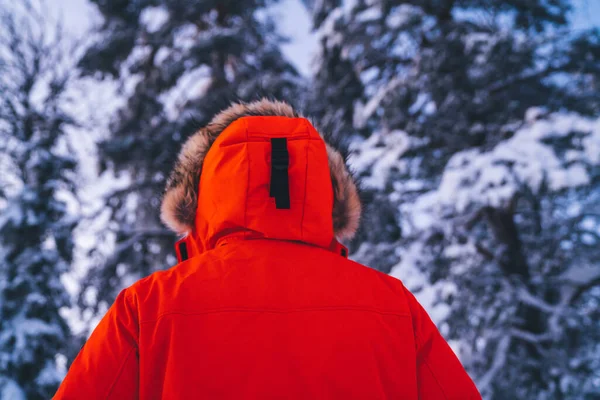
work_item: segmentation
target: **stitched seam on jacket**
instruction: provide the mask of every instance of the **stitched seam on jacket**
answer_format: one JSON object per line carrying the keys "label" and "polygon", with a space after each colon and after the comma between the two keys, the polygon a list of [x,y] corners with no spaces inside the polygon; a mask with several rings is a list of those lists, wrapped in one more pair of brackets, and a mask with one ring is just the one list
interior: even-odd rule
{"label": "stitched seam on jacket", "polygon": [[141,321],[140,324],[156,322],[165,316],[172,315],[199,315],[220,313],[237,312],[264,313],[284,314],[305,312],[326,311],[359,311],[373,313],[383,315],[387,315],[403,317],[410,317],[410,314],[391,311],[385,311],[365,308],[353,307],[322,307],[318,308],[285,309],[246,309],[242,308],[220,309],[207,310],[195,312],[181,312],[177,311],[167,312],[162,314],[156,318],[151,320]]}
{"label": "stitched seam on jacket", "polygon": [[[273,133],[272,136],[259,137],[259,138],[256,137],[252,138],[248,136],[246,140],[235,141],[234,143],[233,141],[223,144],[222,142],[220,145],[221,148],[224,148],[241,144],[246,143],[254,142],[255,143],[261,143],[268,142],[270,138],[281,136],[285,136],[290,141],[295,141],[311,139],[308,135],[292,137],[288,136],[287,137],[288,133],[284,131],[280,133]],[[250,132],[251,135],[254,132]]]}
{"label": "stitched seam on jacket", "polygon": [[[301,227],[300,225],[301,231],[301,239],[304,240],[304,218],[306,209],[306,205],[308,182],[309,157],[309,148],[311,144],[310,136],[306,144],[306,163],[305,176],[304,193],[302,206]],[[304,124],[308,132],[307,122],[305,119]]]}
{"label": "stitched seam on jacket", "polygon": [[135,312],[137,327],[137,332],[132,333],[128,325],[123,323],[123,326],[135,341],[136,345],[139,345],[139,319],[140,321],[139,308],[136,302],[133,301],[133,297],[136,293],[127,289],[126,288],[124,298],[125,296],[125,301],[126,305],[130,308],[128,312]]}
{"label": "stitched seam on jacket", "polygon": [[123,373],[124,367],[128,359],[131,355],[135,347],[132,346],[129,351],[126,355],[123,361],[113,382],[110,386],[108,392],[105,399],[109,399],[110,395],[116,384],[122,373]]}
{"label": "stitched seam on jacket", "polygon": [[432,369],[426,360],[423,360],[423,364],[428,368],[434,380],[437,384],[440,390],[440,391],[446,400],[449,399],[444,391],[442,386],[434,373]]}
{"label": "stitched seam on jacket", "polygon": [[[245,124],[246,141],[245,145],[246,149],[246,159],[247,167],[246,169],[247,173],[246,185],[246,190],[244,202],[244,227],[247,231],[248,227],[248,221],[247,217],[248,211],[249,193],[250,179],[251,174],[250,171],[250,154],[248,140],[249,142],[249,125],[247,120],[244,120]],[[246,237],[249,233],[245,233],[244,236]]]}

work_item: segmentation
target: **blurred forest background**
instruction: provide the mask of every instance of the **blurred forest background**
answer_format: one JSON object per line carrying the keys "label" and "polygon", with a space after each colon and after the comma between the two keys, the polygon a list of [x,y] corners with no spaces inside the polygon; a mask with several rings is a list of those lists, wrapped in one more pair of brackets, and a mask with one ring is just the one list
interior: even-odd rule
{"label": "blurred forest background", "polygon": [[338,136],[349,150],[353,168],[362,181],[365,209],[362,228],[350,247],[354,259],[401,279],[418,297],[459,356],[486,399],[600,399],[600,24],[600,0],[120,0],[0,1],[0,399],[48,399],[53,394],[83,342],[119,291],[143,276],[176,264],[173,247],[176,238],[160,224],[158,208],[165,180],[183,141],[232,100],[252,100],[264,96],[287,100],[313,118],[317,126]]}

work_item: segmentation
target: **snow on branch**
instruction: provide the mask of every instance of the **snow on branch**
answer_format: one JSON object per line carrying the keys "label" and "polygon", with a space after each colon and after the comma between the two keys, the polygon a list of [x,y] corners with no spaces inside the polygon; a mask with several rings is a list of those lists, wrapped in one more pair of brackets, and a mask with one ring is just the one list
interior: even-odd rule
{"label": "snow on branch", "polygon": [[536,334],[529,332],[524,331],[519,329],[514,328],[510,330],[510,335],[515,338],[523,340],[533,344],[537,344],[545,342],[551,341],[555,338],[550,333]]}
{"label": "snow on branch", "polygon": [[361,128],[365,127],[369,118],[373,115],[387,95],[402,84],[404,80],[395,77],[377,91],[363,107],[357,106],[354,116],[354,124],[357,128]]}
{"label": "snow on branch", "polygon": [[520,288],[517,292],[517,296],[518,300],[528,305],[548,313],[562,313],[562,308],[552,305],[548,303],[536,296],[532,294],[524,288]]}
{"label": "snow on branch", "polygon": [[[475,204],[502,207],[512,200],[523,184],[534,194],[544,187],[551,191],[559,191],[589,184],[591,178],[590,171],[600,165],[600,119],[589,119],[574,113],[554,113],[544,119],[528,122],[515,133],[513,137],[501,143],[489,152],[472,149],[460,152],[451,158],[445,170],[439,187],[435,194],[435,201],[427,201],[427,207],[451,205],[459,212],[463,212],[471,205]],[[574,141],[566,148],[557,149],[553,143]]]}
{"label": "snow on branch", "polygon": [[498,372],[504,368],[506,364],[508,350],[511,343],[511,336],[507,335],[500,339],[497,345],[493,360],[494,360],[489,369],[478,382],[478,386],[479,390],[483,393],[489,390],[492,383]]}
{"label": "snow on branch", "polygon": [[[351,146],[352,154],[350,158],[350,163],[352,167],[357,173],[362,175],[362,184],[366,188],[383,190],[393,169],[401,171],[406,167],[401,159],[404,153],[410,149],[411,142],[409,137],[404,131],[396,130],[385,134],[375,133],[368,139],[358,145]],[[368,171],[368,176],[363,175]]]}

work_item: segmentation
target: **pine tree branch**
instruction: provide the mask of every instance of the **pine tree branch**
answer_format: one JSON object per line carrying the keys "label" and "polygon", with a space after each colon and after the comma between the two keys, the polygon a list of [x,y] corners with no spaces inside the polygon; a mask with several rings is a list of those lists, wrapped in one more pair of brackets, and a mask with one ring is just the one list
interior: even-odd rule
{"label": "pine tree branch", "polygon": [[561,72],[565,72],[565,65],[559,65],[561,66],[550,67],[546,69],[538,71],[533,72],[519,76],[511,78],[507,80],[490,85],[489,89],[488,89],[490,93],[495,93],[503,90],[508,88],[508,87],[523,83],[527,81],[534,80],[538,80],[546,77],[554,73]]}
{"label": "pine tree branch", "polygon": [[120,258],[120,254],[130,249],[133,245],[141,240],[152,237],[172,237],[175,235],[173,233],[167,230],[161,229],[135,229],[133,230],[118,230],[115,232],[121,232],[129,236],[126,240],[120,242],[116,245],[114,250],[111,256],[112,259],[117,260]]}
{"label": "pine tree branch", "polygon": [[105,199],[118,198],[137,192],[142,189],[154,189],[160,185],[156,182],[150,181],[140,181],[125,187],[121,189],[117,189],[108,193],[104,197]]}

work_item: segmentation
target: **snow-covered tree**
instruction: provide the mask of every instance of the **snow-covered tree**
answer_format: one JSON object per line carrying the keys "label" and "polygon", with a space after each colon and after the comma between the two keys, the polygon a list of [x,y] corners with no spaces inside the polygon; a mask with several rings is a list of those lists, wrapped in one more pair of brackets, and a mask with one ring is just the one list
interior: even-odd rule
{"label": "snow-covered tree", "polygon": [[106,232],[106,240],[115,242],[113,248],[91,271],[84,283],[88,290],[81,295],[81,302],[84,307],[95,307],[102,302],[111,302],[125,283],[174,264],[173,245],[175,239],[158,220],[158,209],[166,175],[173,163],[181,145],[194,130],[207,123],[211,117],[234,100],[250,100],[265,96],[300,102],[302,80],[292,66],[283,58],[279,47],[281,40],[269,15],[269,6],[276,2],[267,0],[237,1],[206,0],[188,1],[119,1],[93,0],[105,21],[97,32],[98,38],[79,63],[85,75],[123,79],[125,103],[114,116],[110,124],[110,137],[100,144],[100,159],[103,170],[127,176],[131,182],[126,187],[111,194],[106,200],[112,216]]}
{"label": "snow-covered tree", "polygon": [[[320,115],[344,116],[348,135],[362,134],[368,138],[351,143],[353,165],[362,179],[367,206],[362,231],[353,246],[354,258],[401,278],[424,302],[447,338],[451,339],[487,399],[522,398],[593,398],[599,395],[597,313],[594,307],[599,302],[598,215],[598,121],[589,118],[600,111],[598,84],[600,76],[600,37],[597,31],[573,31],[568,22],[570,1],[408,1],[364,0],[333,2],[314,0],[315,24],[321,45],[314,85],[317,94],[329,85],[332,89]],[[323,73],[343,66],[351,66],[363,89],[344,92],[343,76]]]}
{"label": "snow-covered tree", "polygon": [[352,62],[343,58],[341,47],[337,46],[328,47],[324,46],[321,50],[320,60],[310,94],[310,99],[307,103],[307,114],[319,122],[319,128],[333,137],[340,139],[350,134],[363,133],[365,129],[355,129],[352,123],[354,112],[354,104],[357,98],[361,98],[363,94],[363,86],[353,67]]}
{"label": "snow-covered tree", "polygon": [[[497,129],[509,122],[522,120],[527,109],[542,103],[551,109],[565,107],[583,112],[597,112],[599,108],[597,89],[598,66],[594,62],[598,54],[598,34],[588,32],[574,33],[569,29],[567,17],[571,2],[565,0],[516,2],[495,0],[485,1],[423,1],[355,0],[332,9],[324,19],[319,8],[315,17],[322,46],[317,71],[339,58],[339,63],[350,63],[366,88],[362,97],[354,96],[356,112],[352,117],[356,128],[365,127],[377,130],[403,129],[415,136],[428,137],[434,158],[438,149],[448,153],[468,147],[494,144],[512,134]],[[449,155],[437,157],[443,165]],[[348,99],[349,93],[339,92],[339,96]],[[329,3],[321,1],[315,6]],[[318,73],[316,83],[321,84]]]}
{"label": "snow-covered tree", "polygon": [[[310,99],[307,103],[307,113],[318,122],[320,129],[332,136],[341,139],[348,139],[348,135],[359,133],[366,133],[364,129],[356,129],[353,125],[354,105],[358,99],[363,98],[364,88],[358,73],[352,60],[348,58],[341,41],[323,34],[319,36],[320,45],[315,64],[310,94]],[[329,14],[344,2],[337,0],[317,0],[306,2],[312,13],[313,26],[316,30],[326,20],[330,24],[333,18],[328,18]],[[321,32],[332,28],[328,26],[321,28]],[[339,35],[335,38],[340,39]]]}
{"label": "snow-covered tree", "polygon": [[[600,300],[600,207],[600,120],[589,120],[575,114],[552,114],[537,121],[530,120],[509,139],[488,152],[457,153],[448,164],[437,193],[452,193],[448,199],[453,206],[445,218],[453,219],[452,214],[468,220],[447,224],[453,229],[464,230],[468,241],[461,250],[454,234],[450,244],[457,253],[446,258],[450,269],[455,262],[466,266],[477,260],[467,277],[466,270],[449,272],[448,279],[458,285],[479,289],[456,295],[458,304],[480,304],[475,309],[480,318],[462,318],[466,325],[455,324],[449,334],[458,339],[460,331],[470,331],[472,336],[462,336],[465,342],[480,336],[485,340],[470,348],[475,355],[470,362],[480,378],[481,388],[492,393],[514,393],[515,397],[536,398],[590,398],[600,395],[598,365],[600,340],[597,305]],[[495,297],[489,285],[502,289],[502,295]],[[443,208],[448,202],[439,197],[437,207]],[[529,365],[518,361],[525,356]]]}
{"label": "snow-covered tree", "polygon": [[71,304],[59,277],[67,271],[72,260],[73,244],[72,232],[76,222],[68,211],[66,202],[73,199],[74,185],[73,180],[76,163],[67,146],[65,129],[74,122],[65,109],[65,92],[71,73],[65,68],[64,47],[59,28],[48,26],[47,12],[29,3],[10,4],[4,2],[0,4],[0,161],[2,172],[0,179],[0,399],[48,399],[53,395],[64,374],[57,363],[57,357],[65,352],[70,339],[70,329],[58,310]]}
{"label": "snow-covered tree", "polygon": [[[538,109],[531,109],[523,126],[509,139],[488,150],[465,150],[454,155],[444,169],[440,184],[436,189],[413,196],[420,188],[418,180],[394,182],[391,197],[396,198],[413,197],[413,201],[400,203],[402,239],[396,242],[395,253],[399,260],[390,273],[398,277],[426,303],[445,336],[452,341],[486,398],[594,398],[600,394],[598,367],[599,354],[600,250],[600,119],[589,119],[573,113],[546,114]],[[412,146],[418,147],[418,140],[398,131],[383,137],[376,135],[355,148],[356,169],[375,168],[377,179],[365,179],[365,186],[377,187],[396,171],[406,170],[411,161],[397,157],[411,151]],[[364,243],[356,254],[364,258],[373,251],[372,244]],[[377,146],[383,139],[388,142],[386,147]]]}
{"label": "snow-covered tree", "polygon": [[[573,32],[568,23],[569,0],[516,2],[495,0],[485,1],[416,1],[362,0],[338,2],[322,0],[313,2],[315,27],[321,44],[313,89],[315,99],[324,98],[323,102],[314,101],[315,114],[326,123],[336,117],[338,127],[348,135],[391,132],[399,129],[423,140],[423,145],[406,156],[414,159],[411,178],[423,178],[431,190],[438,183],[441,170],[456,151],[473,147],[490,147],[512,136],[529,108],[542,105],[551,110],[568,109],[590,115],[600,110],[598,90],[600,39],[598,32]],[[394,207],[378,194],[366,192],[366,198],[377,202],[375,210]],[[369,239],[362,234],[376,230],[368,225],[371,220],[380,221],[379,216],[367,214],[365,227],[357,242]],[[381,266],[382,271],[390,268],[389,263]]]}

